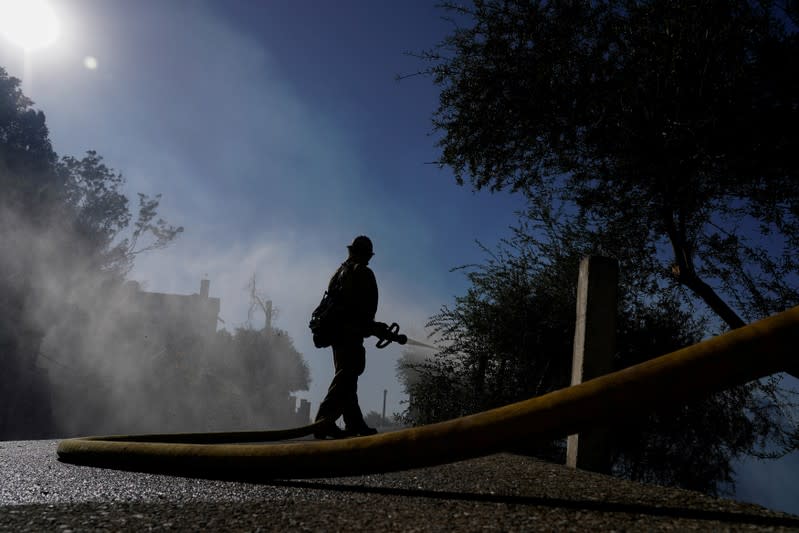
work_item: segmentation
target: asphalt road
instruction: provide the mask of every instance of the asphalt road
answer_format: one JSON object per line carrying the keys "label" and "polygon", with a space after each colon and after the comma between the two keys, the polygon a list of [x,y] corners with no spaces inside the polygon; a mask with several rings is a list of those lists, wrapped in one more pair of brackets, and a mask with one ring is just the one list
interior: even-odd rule
{"label": "asphalt road", "polygon": [[289,480],[249,483],[195,479],[109,470],[58,463],[56,456],[57,441],[0,441],[0,531],[217,531],[608,531],[635,530],[706,531],[749,530],[768,531],[799,530],[799,518],[750,504],[710,498],[692,492],[638,484],[514,455],[503,454],[431,468],[379,475],[311,480]]}

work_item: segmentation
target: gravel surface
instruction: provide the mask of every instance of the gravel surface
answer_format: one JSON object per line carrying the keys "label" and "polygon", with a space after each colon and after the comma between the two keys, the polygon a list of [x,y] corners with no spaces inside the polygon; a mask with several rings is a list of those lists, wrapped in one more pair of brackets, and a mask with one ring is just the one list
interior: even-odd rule
{"label": "gravel surface", "polygon": [[710,498],[694,492],[638,484],[514,455],[503,454],[425,469],[378,475],[309,480],[286,480],[257,483],[205,480],[109,470],[59,463],[56,458],[57,441],[0,442],[0,531],[369,531],[621,531],[625,530],[718,531],[799,531],[799,518],[750,504]]}

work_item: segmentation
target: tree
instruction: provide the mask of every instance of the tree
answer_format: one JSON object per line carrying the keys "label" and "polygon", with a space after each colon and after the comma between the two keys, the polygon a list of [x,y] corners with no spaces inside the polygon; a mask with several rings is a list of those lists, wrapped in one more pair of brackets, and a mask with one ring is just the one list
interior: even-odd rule
{"label": "tree", "polygon": [[[89,151],[80,160],[70,156],[62,157],[57,168],[64,182],[63,208],[70,214],[72,225],[70,229],[85,247],[77,253],[82,256],[93,260],[93,269],[123,276],[129,272],[137,255],[149,251],[165,247],[183,231],[183,227],[175,227],[156,217],[161,195],[151,198],[147,195],[138,192],[138,214],[134,222],[129,209],[129,201],[120,190],[125,182],[122,175],[107,167],[103,162],[103,158],[94,151]],[[129,235],[124,235],[133,220],[133,228]],[[140,240],[148,237],[150,241],[142,246]]]}
{"label": "tree", "polygon": [[[471,285],[467,293],[432,318],[429,324],[441,339],[440,351],[429,360],[407,351],[400,363],[399,374],[409,399],[404,422],[415,424],[433,423],[515,402],[568,386],[571,367],[577,273],[581,257],[597,250],[598,241],[608,250],[614,245],[612,237],[588,234],[577,227],[550,227],[550,233],[535,233],[518,227],[513,237],[488,254],[487,263],[465,268]],[[777,441],[787,450],[792,444],[781,441],[780,425],[795,426],[793,420],[782,420],[796,403],[782,402],[783,410],[772,410],[759,400],[757,387],[750,384],[686,405],[662,410],[612,429],[614,473],[628,478],[677,486],[714,494],[734,484],[732,461],[746,454],[765,455],[764,443]],[[618,315],[617,351],[613,369],[620,369],[697,342],[702,336],[706,325],[681,307],[674,296],[657,290],[630,267],[623,270]],[[515,450],[562,461],[565,450],[561,440],[533,448],[526,447]]]}
{"label": "tree", "polygon": [[469,180],[475,189],[513,189],[531,198],[529,217],[541,219],[541,204],[552,201],[566,207],[565,213],[581,213],[589,227],[625,229],[628,247],[646,251],[661,283],[686,288],[731,328],[799,303],[799,178],[799,162],[793,153],[799,142],[799,65],[798,4],[786,1],[709,2],[620,0],[561,2],[518,0],[475,0],[468,8],[449,3],[444,6],[457,18],[457,28],[434,50],[421,55],[430,65],[426,71],[442,90],[433,125],[440,134],[441,165],[453,168],[458,184]]}
{"label": "tree", "polygon": [[[277,313],[267,295],[258,290],[256,277],[254,273],[246,285],[250,298],[247,324],[243,327],[236,328],[232,334],[225,330],[218,331],[213,344],[207,351],[205,366],[210,374],[227,383],[238,392],[232,400],[238,402],[234,408],[242,415],[241,422],[252,427],[295,425],[294,407],[290,404],[290,395],[296,391],[307,390],[310,384],[310,370],[303,356],[296,348],[292,339],[287,332],[275,327],[273,321]],[[250,323],[256,310],[263,311],[265,318],[264,327],[255,329]]]}
{"label": "tree", "polygon": [[[129,211],[128,200],[121,192],[123,177],[105,166],[100,156],[90,150],[83,158],[59,157],[52,147],[43,111],[32,108],[33,102],[22,93],[19,80],[10,76],[0,67],[0,251],[0,362],[3,378],[0,382],[0,403],[6,405],[25,405],[31,408],[0,411],[0,436],[31,437],[52,430],[52,421],[46,421],[40,406],[47,404],[49,396],[45,376],[36,365],[43,339],[48,332],[64,329],[58,325],[78,319],[88,308],[96,308],[99,291],[110,284],[120,285],[139,253],[168,245],[183,229],[156,218],[160,199],[139,195],[139,209],[135,220]],[[18,433],[21,427],[29,428],[25,434]]]}
{"label": "tree", "polygon": [[[6,277],[29,278],[40,264],[55,261],[66,265],[58,272],[80,269],[122,277],[130,270],[136,255],[166,246],[182,232],[184,228],[171,226],[161,219],[156,219],[161,196],[150,197],[140,193],[138,213],[135,221],[130,213],[128,200],[121,191],[124,181],[122,175],[108,168],[96,152],[90,150],[80,160],[69,155],[60,159],[52,148],[43,112],[32,109],[33,102],[21,93],[19,80],[10,76],[0,67],[0,187],[3,193],[0,199],[0,215],[3,221],[2,243],[6,251],[13,250],[15,254],[5,253],[4,257],[15,256],[14,261],[4,260]],[[148,243],[141,245],[141,239],[149,239]]]}
{"label": "tree", "polygon": [[273,320],[278,316],[277,309],[273,309],[272,301],[268,299],[266,295],[260,292],[257,288],[256,274],[254,272],[247,286],[250,296],[250,305],[248,311],[248,324],[252,321],[253,316],[258,309],[264,314],[264,330],[271,330]]}
{"label": "tree", "polygon": [[[799,4],[785,1],[712,3],[619,0],[562,2],[510,0],[475,0],[466,7],[445,3],[456,29],[436,48],[419,56],[430,65],[424,70],[442,90],[433,122],[441,152],[439,164],[451,168],[459,185],[469,181],[474,189],[509,190],[524,195],[527,201],[516,243],[543,248],[556,271],[570,270],[560,261],[574,236],[584,244],[582,251],[617,257],[622,264],[622,290],[641,304],[660,302],[680,320],[717,317],[700,331],[709,335],[723,325],[733,328],[799,303],[799,162],[791,152],[798,144],[799,90]],[[713,449],[724,451],[708,461],[716,473],[703,476],[723,482],[726,442],[738,443],[726,450],[774,457],[796,448],[797,428],[790,415],[794,406],[779,385],[779,375],[728,392],[720,424],[742,421],[746,438],[722,431]],[[486,310],[483,301],[498,297],[504,258],[480,271],[472,293],[436,318],[445,329],[461,321],[456,331],[470,331],[474,350],[462,353],[471,381],[485,390],[494,369],[502,369],[507,356],[484,330],[497,324],[464,309]],[[674,456],[653,454],[647,461],[666,465],[659,475],[665,482]],[[677,327],[673,337],[688,342],[693,337]],[[673,413],[663,419],[687,425],[687,419]],[[633,477],[640,461],[632,460],[625,468]],[[686,485],[700,486],[700,474]],[[495,318],[514,314],[497,309]],[[680,447],[685,442],[665,439]],[[534,287],[548,279],[534,279]],[[689,478],[690,468],[678,476]]]}
{"label": "tree", "polygon": [[[57,155],[52,148],[43,112],[32,109],[32,101],[22,93],[19,80],[8,76],[5,70],[0,67],[0,189],[4,193],[0,197],[0,206],[4,209],[12,205],[20,205],[23,209],[36,206],[38,202],[58,191],[60,183],[55,170]],[[43,215],[39,210],[34,210],[36,215]]]}
{"label": "tree", "polygon": [[[294,406],[290,404],[290,395],[297,391],[308,389],[310,382],[309,368],[301,353],[297,351],[290,336],[284,331],[276,328],[256,330],[248,326],[236,329],[232,334],[225,330],[218,331],[212,345],[207,348],[203,366],[204,381],[191,392],[198,398],[204,398],[211,382],[223,383],[227,392],[215,404],[207,406],[208,413],[216,418],[214,429],[226,428],[230,429],[259,428],[295,425]],[[225,409],[237,413],[238,421],[234,424],[218,415]]]}

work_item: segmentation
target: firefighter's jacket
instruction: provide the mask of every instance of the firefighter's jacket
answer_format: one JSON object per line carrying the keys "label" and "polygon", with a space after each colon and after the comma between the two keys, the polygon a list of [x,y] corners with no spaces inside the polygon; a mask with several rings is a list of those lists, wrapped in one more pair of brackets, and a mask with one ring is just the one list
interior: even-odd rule
{"label": "firefighter's jacket", "polygon": [[359,336],[365,338],[371,334],[378,303],[378,290],[375,276],[372,270],[367,266],[348,259],[343,263],[332,277],[327,291],[331,294],[335,291],[340,299],[340,332],[339,337]]}

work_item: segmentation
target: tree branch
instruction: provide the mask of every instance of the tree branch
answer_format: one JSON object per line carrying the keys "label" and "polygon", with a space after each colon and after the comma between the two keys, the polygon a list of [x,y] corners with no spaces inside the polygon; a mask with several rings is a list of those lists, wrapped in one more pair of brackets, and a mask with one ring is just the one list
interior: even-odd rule
{"label": "tree branch", "polygon": [[696,273],[691,250],[685,235],[684,225],[678,230],[671,212],[664,210],[663,217],[667,234],[673,250],[675,263],[672,267],[672,274],[676,281],[690,290],[707,304],[713,312],[717,314],[730,328],[736,329],[747,325],[723,299],[715,292],[713,288],[701,279]]}

